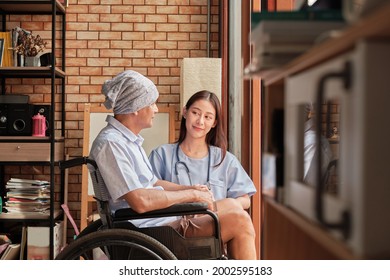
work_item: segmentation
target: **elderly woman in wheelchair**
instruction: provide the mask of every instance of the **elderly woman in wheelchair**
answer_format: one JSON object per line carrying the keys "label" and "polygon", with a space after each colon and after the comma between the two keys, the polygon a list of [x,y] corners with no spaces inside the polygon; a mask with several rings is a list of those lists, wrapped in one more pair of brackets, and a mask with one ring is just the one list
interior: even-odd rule
{"label": "elderly woman in wheelchair", "polygon": [[[255,236],[251,219],[247,212],[233,203],[215,210],[213,195],[205,185],[183,186],[157,179],[153,173],[147,157],[142,147],[142,137],[138,134],[141,130],[152,126],[154,114],[158,111],[156,104],[158,93],[156,86],[146,77],[130,69],[103,83],[102,91],[106,98],[105,105],[108,109],[113,108],[114,116],[107,116],[107,125],[99,134],[93,143],[89,157],[73,159],[62,163],[60,168],[66,168],[86,163],[90,171],[101,219],[89,226],[68,246],[58,255],[57,259],[190,259],[256,259]],[[226,243],[228,255],[225,254]]]}

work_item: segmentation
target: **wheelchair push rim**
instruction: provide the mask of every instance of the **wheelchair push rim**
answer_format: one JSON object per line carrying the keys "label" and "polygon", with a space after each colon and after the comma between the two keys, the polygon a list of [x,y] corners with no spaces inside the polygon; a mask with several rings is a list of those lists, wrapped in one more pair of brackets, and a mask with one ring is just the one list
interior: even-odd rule
{"label": "wheelchair push rim", "polygon": [[165,246],[155,239],[143,233],[125,229],[103,229],[78,238],[61,251],[56,258],[56,260],[93,260],[97,259],[104,260],[144,259],[171,260],[177,260],[176,256]]}

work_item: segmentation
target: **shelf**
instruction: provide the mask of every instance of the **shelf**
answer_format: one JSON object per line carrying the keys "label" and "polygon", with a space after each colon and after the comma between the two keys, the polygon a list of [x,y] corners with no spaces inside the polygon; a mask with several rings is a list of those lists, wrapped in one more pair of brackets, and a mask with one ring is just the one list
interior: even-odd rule
{"label": "shelf", "polygon": [[[49,221],[50,219],[50,211],[47,211],[47,213],[1,213],[0,216],[0,220],[38,220],[40,221],[45,220]],[[58,209],[57,209],[55,210],[54,211],[54,219],[58,219],[62,213],[62,210]]]}
{"label": "shelf", "polygon": [[349,26],[340,34],[340,37],[329,39],[320,44],[315,46],[305,53],[279,69],[266,70],[255,73],[251,73],[251,77],[257,77],[262,78],[266,86],[282,82],[287,77],[307,69],[336,56],[353,48],[356,42],[362,39],[390,38],[390,3],[385,4],[368,16]]}
{"label": "shelf", "polygon": [[[36,143],[37,142],[41,142],[46,143],[51,141],[51,138],[49,137],[43,137],[25,136],[0,136],[0,142],[32,142]],[[64,137],[58,137],[60,138],[55,138],[55,142],[62,142],[64,141]]]}
{"label": "shelf", "polygon": [[[13,20],[9,15],[44,15],[51,16],[52,48],[52,58],[53,66],[39,67],[0,67],[0,76],[1,90],[5,95],[8,79],[46,79],[50,80],[51,89],[50,108],[46,119],[49,123],[50,137],[16,136],[0,136],[0,175],[1,181],[5,181],[8,170],[4,167],[8,165],[49,166],[49,168],[43,168],[43,174],[50,176],[50,185],[54,187],[50,188],[50,209],[43,213],[0,213],[0,229],[5,232],[9,230],[8,223],[20,223],[24,225],[35,224],[46,224],[50,229],[49,245],[50,251],[49,259],[54,259],[54,229],[56,220],[65,218],[59,204],[64,202],[65,192],[66,176],[64,172],[57,173],[55,169],[59,162],[64,159],[65,151],[65,143],[64,138],[65,130],[65,54],[66,12],[64,7],[58,0],[0,0],[0,17],[3,23],[2,31],[12,26],[7,26],[7,20]],[[57,56],[55,50],[61,49],[61,67],[54,67]],[[1,182],[0,193],[5,196],[6,189],[5,182]],[[24,17],[23,20],[40,21],[40,17]],[[62,41],[61,47],[57,48],[55,43],[57,39]],[[61,31],[62,38],[56,38],[57,31]],[[61,128],[56,130],[56,124],[61,120]],[[61,137],[57,137],[57,133],[61,130]],[[57,109],[57,104],[61,105],[61,110]],[[23,81],[22,85],[26,82],[31,85],[30,81]],[[62,23],[57,27],[58,20]],[[56,101],[59,94],[60,100]],[[60,197],[55,197],[58,192]],[[60,180],[56,180],[58,175]],[[61,115],[57,114],[58,110]]]}
{"label": "shelf", "polygon": [[[33,13],[42,14],[52,14],[52,5],[54,0],[39,0],[41,1],[33,0],[24,0],[20,1],[16,0],[4,0],[0,5],[0,13],[11,14],[35,14]],[[59,1],[55,1],[56,3],[56,7],[57,13],[65,14],[65,9],[63,5]]]}
{"label": "shelf", "polygon": [[[50,67],[0,67],[0,76],[4,78],[51,78],[52,76],[52,68]],[[56,67],[54,70],[55,77],[58,78],[63,78],[66,76],[65,72]]]}

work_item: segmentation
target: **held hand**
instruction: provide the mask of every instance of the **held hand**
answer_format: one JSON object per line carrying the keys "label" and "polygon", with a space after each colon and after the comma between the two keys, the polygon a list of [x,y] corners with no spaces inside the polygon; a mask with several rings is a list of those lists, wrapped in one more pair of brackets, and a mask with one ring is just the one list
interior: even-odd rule
{"label": "held hand", "polygon": [[201,191],[209,191],[208,187],[205,185],[198,184],[190,186],[186,187],[189,188]]}
{"label": "held hand", "polygon": [[213,194],[207,187],[208,186],[202,186],[199,190],[198,188],[199,193],[198,194],[200,198],[200,201],[205,202],[208,204],[208,209],[213,210],[211,211],[216,211],[216,205],[215,200]]}

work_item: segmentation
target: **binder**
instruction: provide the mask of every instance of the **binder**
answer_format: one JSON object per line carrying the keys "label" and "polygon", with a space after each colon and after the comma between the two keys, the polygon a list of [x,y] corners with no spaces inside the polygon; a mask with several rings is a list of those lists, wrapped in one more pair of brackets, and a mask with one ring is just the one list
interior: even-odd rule
{"label": "binder", "polygon": [[13,66],[13,53],[11,36],[11,32],[0,32],[0,39],[3,39],[2,50],[2,60],[1,67],[9,67]]}
{"label": "binder", "polygon": [[4,39],[2,38],[0,38],[0,68],[2,65],[3,56],[4,50]]}

